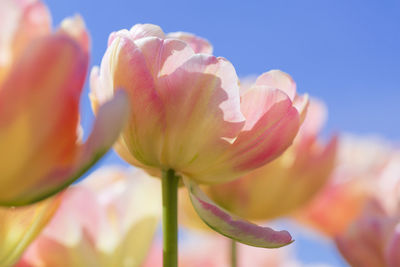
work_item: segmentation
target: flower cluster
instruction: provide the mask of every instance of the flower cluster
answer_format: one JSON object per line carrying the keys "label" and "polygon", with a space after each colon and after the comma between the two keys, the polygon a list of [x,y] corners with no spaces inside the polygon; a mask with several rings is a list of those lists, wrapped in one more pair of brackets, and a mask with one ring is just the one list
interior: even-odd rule
{"label": "flower cluster", "polygon": [[[333,134],[328,140],[320,137],[328,109],[321,100],[298,93],[296,84],[290,75],[280,70],[270,70],[253,79],[239,79],[233,65],[227,59],[213,55],[213,48],[206,39],[184,32],[165,33],[158,25],[140,24],[110,34],[106,51],[100,65],[92,68],[89,79],[91,105],[96,118],[91,132],[83,141],[79,106],[88,68],[91,49],[89,34],[80,15],[63,20],[58,29],[52,31],[49,11],[40,0],[0,0],[0,17],[5,22],[0,29],[0,266],[30,267],[75,266],[167,266],[223,266],[305,266],[292,255],[290,247],[277,250],[264,249],[285,247],[295,241],[286,230],[277,231],[269,227],[272,220],[284,217],[316,229],[334,242],[345,259],[354,267],[400,266],[400,152],[384,142]],[[80,180],[95,163],[111,148],[132,167],[102,167]],[[162,242],[156,232],[160,220],[163,228]],[[186,232],[178,239],[178,224]],[[194,233],[201,229],[209,229],[205,234]]]}

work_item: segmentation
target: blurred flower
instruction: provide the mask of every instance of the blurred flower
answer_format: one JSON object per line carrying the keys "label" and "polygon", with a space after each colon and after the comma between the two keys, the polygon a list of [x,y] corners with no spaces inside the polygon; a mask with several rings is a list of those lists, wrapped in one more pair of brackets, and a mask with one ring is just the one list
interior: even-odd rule
{"label": "blurred flower", "polygon": [[41,231],[48,222],[56,210],[60,202],[61,195],[54,197],[33,205],[24,207],[12,207],[8,208],[0,207],[0,266],[5,267],[13,266],[13,265],[19,258],[28,245],[29,245]]}
{"label": "blurred flower", "polygon": [[128,104],[123,95],[118,96],[102,108],[90,136],[85,144],[81,144],[78,134],[79,124],[79,100],[87,71],[89,39],[82,19],[78,16],[63,21],[56,33],[50,33],[50,16],[46,8],[41,2],[33,0],[23,0],[19,1],[3,0],[0,3],[0,14],[3,23],[0,30],[0,201],[0,205],[22,205],[34,202],[56,193],[74,181],[102,156],[114,142],[118,135],[127,113]]}
{"label": "blurred flower", "polygon": [[234,213],[249,219],[262,220],[273,219],[290,213],[310,201],[325,183],[334,167],[336,152],[336,138],[332,138],[326,145],[318,140],[318,135],[323,125],[326,115],[326,109],[322,102],[313,99],[310,103],[305,120],[292,146],[281,156],[276,160],[234,181],[228,183],[210,186],[206,190],[214,201]]}
{"label": "blurred flower", "polygon": [[383,167],[388,161],[392,152],[390,146],[377,139],[347,136],[343,136],[340,140],[338,154],[338,162],[332,175],[327,184],[307,206],[296,214],[297,219],[321,231],[328,236],[334,236],[344,231],[360,214],[368,198],[376,189],[375,179],[381,172]]}
{"label": "blurred flower", "polygon": [[396,267],[400,266],[400,163],[400,153],[392,158],[384,168],[381,174],[376,180],[376,186],[374,192],[368,199],[367,205],[359,218],[349,226],[347,230],[336,237],[336,243],[341,253],[351,266],[373,267],[378,266]]}
{"label": "blurred flower", "polygon": [[77,185],[73,186],[66,191],[60,207],[52,220],[42,233],[27,250],[17,267],[44,267],[48,266],[67,267],[91,266],[102,267],[118,266],[125,267],[140,266],[147,254],[151,244],[161,213],[160,187],[158,181],[148,178],[146,174],[136,170],[113,168],[107,167],[93,173],[86,179]]}
{"label": "blurred flower", "polygon": [[111,34],[108,48],[103,58],[100,68],[93,68],[91,76],[91,96],[94,109],[121,88],[130,95],[132,107],[129,126],[123,132],[116,148],[117,152],[128,162],[145,169],[158,177],[161,170],[173,169],[181,175],[202,183],[218,183],[234,179],[244,173],[261,166],[280,155],[291,144],[299,126],[299,115],[307,104],[307,98],[297,96],[294,84],[287,75],[277,71],[261,75],[250,89],[240,95],[237,76],[231,63],[223,58],[218,58],[202,52],[211,52],[210,45],[203,39],[182,33],[165,34],[158,26],[147,24],[133,26],[130,31],[124,30]]}
{"label": "blurred flower", "polygon": [[[189,232],[185,233],[180,244],[180,248],[179,267],[231,267],[229,250],[231,240],[221,236]],[[287,247],[276,250],[268,250],[237,244],[237,267],[244,267],[252,266],[257,267],[328,267],[328,265],[318,264],[304,264],[298,261],[294,256],[291,247]],[[162,262],[161,243],[158,239],[154,244],[143,266],[144,267],[162,267]]]}

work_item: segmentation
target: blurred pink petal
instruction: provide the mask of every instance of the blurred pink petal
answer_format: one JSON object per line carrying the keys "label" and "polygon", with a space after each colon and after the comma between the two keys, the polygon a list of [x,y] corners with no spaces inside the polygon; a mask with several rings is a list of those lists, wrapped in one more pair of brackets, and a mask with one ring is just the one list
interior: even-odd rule
{"label": "blurred pink petal", "polygon": [[399,232],[400,226],[400,197],[399,193],[400,183],[400,153],[397,152],[382,169],[381,173],[376,176],[374,180],[374,189],[367,199],[367,203],[364,208],[362,214],[344,231],[338,235],[335,239],[338,249],[347,261],[353,266],[383,266],[394,267],[399,266],[400,262],[399,252],[400,250]]}
{"label": "blurred pink petal", "polygon": [[346,136],[342,136],[338,145],[338,159],[336,167],[324,188],[318,194],[313,200],[296,215],[298,219],[330,236],[334,236],[342,232],[360,215],[369,196],[373,195],[374,190],[378,188],[375,180],[380,174],[387,163],[392,153],[390,146],[377,139]]}
{"label": "blurred pink petal", "polygon": [[[111,101],[120,106],[108,104],[95,124],[94,131],[85,144],[81,144],[78,134],[79,124],[79,102],[85,79],[89,58],[89,36],[82,19],[78,16],[65,19],[55,33],[50,33],[50,15],[41,1],[5,1],[0,2],[1,10],[7,18],[0,32],[0,84],[0,162],[0,205],[15,206],[24,205],[38,201],[60,191],[77,179],[96,162],[114,143],[127,117],[129,104],[123,93]],[[107,128],[98,124],[107,123]]]}
{"label": "blurred pink petal", "polygon": [[44,267],[59,266],[83,266],[140,266],[146,256],[154,235],[160,215],[160,190],[158,182],[149,178],[146,174],[129,169],[113,168],[109,167],[98,170],[92,174],[82,182],[68,189],[58,211],[50,223],[39,237],[29,248],[24,255],[18,266]]}
{"label": "blurred pink petal", "polygon": [[12,207],[8,208],[0,207],[0,266],[8,267],[13,265],[19,258],[28,246],[40,233],[52,217],[60,203],[62,196],[62,194],[53,198],[29,206],[21,207]]}

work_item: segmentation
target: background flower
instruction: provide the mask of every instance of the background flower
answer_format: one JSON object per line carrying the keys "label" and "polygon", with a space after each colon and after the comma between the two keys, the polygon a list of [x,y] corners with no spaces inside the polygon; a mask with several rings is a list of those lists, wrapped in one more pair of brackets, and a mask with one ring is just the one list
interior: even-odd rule
{"label": "background flower", "polygon": [[12,207],[10,208],[0,207],[0,266],[11,267],[19,258],[28,246],[40,233],[52,217],[59,205],[62,197],[61,195],[55,197],[35,204],[30,206],[22,207]]}
{"label": "background flower", "polygon": [[82,145],[79,134],[79,101],[87,71],[89,51],[89,38],[82,19],[78,16],[64,20],[56,32],[50,33],[50,16],[45,6],[40,1],[14,1],[6,0],[1,2],[1,12],[4,13],[6,23],[1,27],[0,34],[0,183],[0,205],[25,205],[45,198],[58,192],[76,180],[96,162],[112,145],[124,123],[128,109],[128,104],[123,93],[102,107],[90,137]]}
{"label": "background flower", "polygon": [[139,171],[125,168],[110,167],[100,169],[92,174],[84,181],[70,188],[66,192],[60,207],[50,223],[25,253],[22,259],[17,266],[21,267],[70,266],[127,266],[125,267],[140,266],[146,256],[152,240],[161,215],[160,187],[157,181],[151,179],[145,174]]}

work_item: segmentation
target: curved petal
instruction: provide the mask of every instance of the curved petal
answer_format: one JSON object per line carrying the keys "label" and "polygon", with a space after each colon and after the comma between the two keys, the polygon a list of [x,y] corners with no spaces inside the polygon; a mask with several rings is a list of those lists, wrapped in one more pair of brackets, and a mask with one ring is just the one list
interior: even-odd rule
{"label": "curved petal", "polygon": [[367,207],[362,215],[358,218],[344,231],[336,236],[334,240],[338,249],[344,258],[353,266],[363,266],[367,267],[382,266],[389,266],[385,264],[384,252],[383,248],[385,242],[384,238],[385,222],[385,211],[375,211],[373,216],[370,212],[368,205],[366,205]]}
{"label": "curved petal", "polygon": [[[166,139],[164,145],[163,161],[166,166],[170,166],[186,174],[195,173],[199,166],[204,166],[204,161],[210,161],[218,156],[226,148],[227,142],[221,138],[233,138],[238,134],[244,123],[244,118],[239,108],[239,93],[237,76],[233,66],[225,59],[203,54],[195,54],[171,74],[160,77],[159,86],[159,94],[165,106],[166,120]],[[167,40],[166,43],[174,43],[179,41]]]}
{"label": "curved petal", "polygon": [[291,144],[298,131],[299,125],[299,114],[286,94],[279,90],[272,89],[257,86],[250,89],[243,95],[241,104],[242,112],[246,118],[246,124],[225,155],[219,159],[213,162],[213,164],[197,174],[208,183],[213,183],[217,176],[219,183],[223,178],[226,181],[232,180],[255,168],[262,166],[282,154]]}
{"label": "curved petal", "polygon": [[286,73],[279,70],[272,70],[267,72],[266,72],[259,76],[255,82],[255,86],[266,86],[272,89],[278,89],[286,93],[293,102],[296,96],[296,84],[290,75]]}
{"label": "curved petal", "polygon": [[268,87],[272,89],[278,89],[282,91],[288,95],[293,104],[297,109],[300,115],[300,122],[303,122],[305,118],[308,105],[308,95],[306,94],[302,96],[297,95],[296,90],[296,84],[290,75],[286,73],[279,70],[271,70],[259,76],[255,82],[255,86],[264,86]]}
{"label": "curved petal", "polygon": [[79,43],[83,50],[87,53],[89,53],[90,45],[90,39],[89,34],[86,29],[84,20],[83,19],[80,15],[76,15],[73,17],[67,18],[63,20],[60,27],[59,32],[63,32],[67,34],[73,38]]}
{"label": "curved petal", "polygon": [[197,36],[193,34],[184,32],[175,32],[171,33],[168,33],[166,37],[169,38],[173,38],[181,40],[185,42],[191,46],[195,53],[199,53],[212,54],[213,52],[213,48],[211,44],[205,39]]}
{"label": "curved petal", "polygon": [[[88,60],[87,56],[80,48],[76,42],[64,34],[56,34],[37,41],[31,46],[14,66],[6,80],[0,87],[0,159],[2,163],[0,167],[1,192],[0,203],[9,199],[25,190],[24,186],[29,187],[47,174],[50,168],[55,165],[61,166],[70,164],[76,152],[75,145],[77,138],[77,129],[79,117],[79,98],[83,86]],[[20,183],[23,178],[23,186],[15,186],[15,182]]]}
{"label": "curved petal", "polygon": [[62,196],[61,195],[31,206],[14,208],[0,208],[0,266],[12,266],[18,259],[26,248],[37,236],[48,222],[53,215],[60,203]]}
{"label": "curved petal", "polygon": [[317,99],[311,98],[308,105],[305,119],[301,126],[297,137],[295,139],[299,141],[310,138],[316,138],[319,133],[322,129],[326,121],[327,117],[327,108],[325,104],[321,101]]}
{"label": "curved petal", "polygon": [[[32,183],[21,188],[17,194],[10,194],[5,197],[1,196],[0,201],[1,205],[16,206],[24,205],[35,202],[48,197],[62,190],[74,182],[93,166],[109,149],[117,139],[120,132],[125,125],[129,112],[129,104],[125,93],[120,90],[111,101],[107,102],[100,107],[98,114],[91,133],[87,140],[84,144],[77,147],[77,153],[72,163],[68,166],[56,165],[58,167],[52,168],[50,172],[36,179]],[[18,187],[15,183],[18,183],[18,178],[11,186]]]}
{"label": "curved petal", "polygon": [[[121,89],[128,93],[131,104],[130,122],[128,127],[123,131],[122,139],[130,149],[130,153],[134,155],[136,159],[144,164],[151,165],[157,165],[159,161],[162,142],[161,134],[164,130],[165,124],[163,104],[155,88],[154,75],[157,75],[147,63],[145,54],[131,39],[124,37],[117,37],[107,51],[108,55],[103,59],[105,62],[101,67],[101,76],[106,80],[113,75],[109,88],[99,90],[99,94],[108,94],[114,90]],[[162,41],[157,38],[145,38],[148,42],[142,44],[144,50],[149,49],[157,49],[160,45]],[[144,150],[149,153],[143,153]],[[106,86],[104,82],[102,84]]]}
{"label": "curved petal", "polygon": [[135,40],[146,37],[157,37],[161,39],[165,39],[165,35],[162,29],[158,25],[150,24],[135,24],[130,30],[131,35],[133,39],[134,40]]}
{"label": "curved petal", "polygon": [[50,13],[44,4],[40,1],[22,1],[4,0],[0,2],[0,16],[2,19],[2,25],[0,28],[0,83],[10,65],[26,47],[32,40],[50,33],[51,22]]}
{"label": "curved petal", "polygon": [[246,125],[233,144],[233,150],[232,161],[236,169],[241,170],[251,169],[259,167],[272,160],[285,151],[291,144],[299,128],[299,115],[296,109],[292,106],[292,102],[279,90],[271,90],[264,87],[253,87],[253,89],[246,92],[242,97],[242,101],[241,105],[242,111],[246,118]]}
{"label": "curved petal", "polygon": [[308,112],[309,101],[309,97],[308,94],[305,94],[300,96],[298,95],[297,94],[293,102],[293,106],[298,110],[300,118],[300,123],[301,125],[304,121]]}
{"label": "curved petal", "polygon": [[188,179],[184,178],[184,182],[189,192],[192,203],[197,213],[206,224],[219,233],[237,241],[252,246],[270,248],[278,248],[289,244],[293,242],[291,235],[286,231],[275,231],[268,227],[262,227],[251,223],[231,214],[225,210],[219,207],[208,198],[200,189],[197,184]]}

